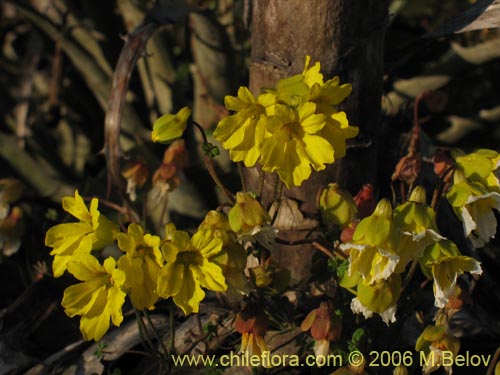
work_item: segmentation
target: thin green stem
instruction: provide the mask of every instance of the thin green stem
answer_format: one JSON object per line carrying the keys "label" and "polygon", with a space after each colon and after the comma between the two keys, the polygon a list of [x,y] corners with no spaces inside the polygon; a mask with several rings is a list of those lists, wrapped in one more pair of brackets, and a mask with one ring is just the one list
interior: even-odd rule
{"label": "thin green stem", "polygon": [[[218,176],[216,172],[212,157],[208,155],[204,154],[204,158],[205,164],[209,173],[211,177],[215,183],[222,191],[230,203],[233,204],[235,201],[235,197],[233,193],[228,189],[227,189]],[[209,146],[208,138],[207,137],[205,131],[202,126],[195,121],[192,121],[193,125],[199,130],[202,136],[204,145]]]}
{"label": "thin green stem", "polygon": [[161,347],[165,354],[165,360],[168,356],[168,351],[159,335],[157,330],[153,323],[149,314],[145,309],[143,312],[143,313],[147,320],[154,334],[156,339],[159,343]]}
{"label": "thin green stem", "polygon": [[173,302],[174,301],[170,301],[169,309],[169,313],[170,333],[170,350],[172,354],[176,354],[175,343],[175,321],[174,317],[175,311],[175,306]]}
{"label": "thin green stem", "polygon": [[235,196],[234,195],[230,190],[226,188],[216,173],[212,158],[206,155],[204,155],[205,163],[208,171],[211,177],[216,184],[222,191],[228,200],[231,204],[234,204],[235,200]]}
{"label": "thin green stem", "polygon": [[414,259],[407,274],[402,287],[401,292],[405,290],[409,284],[416,270],[416,268],[418,264],[418,259]]}
{"label": "thin green stem", "polygon": [[240,161],[238,164],[237,162],[238,170],[240,177],[242,187],[242,191],[246,192],[248,189],[245,177],[243,167],[243,165]]}
{"label": "thin green stem", "polygon": [[196,121],[192,121],[193,125],[199,130],[201,134],[203,139],[203,143],[206,145],[208,145],[209,144],[208,139],[205,132],[204,128],[198,123]]}
{"label": "thin green stem", "polygon": [[158,358],[158,354],[151,340],[147,331],[147,327],[146,327],[138,310],[134,307],[133,307],[136,318],[138,323],[139,333],[142,341],[144,345],[148,347],[151,352]]}

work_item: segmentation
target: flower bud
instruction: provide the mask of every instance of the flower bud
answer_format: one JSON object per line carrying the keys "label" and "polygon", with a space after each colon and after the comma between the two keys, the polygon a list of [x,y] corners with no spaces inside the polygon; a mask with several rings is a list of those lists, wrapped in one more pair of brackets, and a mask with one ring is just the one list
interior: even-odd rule
{"label": "flower bud", "polygon": [[251,235],[259,232],[262,226],[270,222],[271,219],[260,203],[255,199],[251,193],[245,192],[238,192],[236,195],[236,203],[231,209],[228,214],[229,224],[233,231],[239,234],[249,234]]}
{"label": "flower bud", "polygon": [[351,195],[347,191],[340,189],[337,183],[330,183],[327,188],[323,190],[319,198],[318,204],[323,222],[326,224],[338,225],[342,227],[346,227],[354,220],[357,213],[357,207]]}

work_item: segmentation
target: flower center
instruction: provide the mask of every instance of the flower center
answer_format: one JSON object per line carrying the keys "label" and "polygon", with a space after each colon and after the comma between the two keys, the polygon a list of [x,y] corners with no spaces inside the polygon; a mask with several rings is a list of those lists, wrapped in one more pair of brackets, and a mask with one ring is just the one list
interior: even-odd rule
{"label": "flower center", "polygon": [[304,131],[302,126],[300,122],[296,121],[295,121],[284,124],[282,128],[288,135],[291,138],[301,139],[303,137]]}
{"label": "flower center", "polygon": [[149,255],[153,255],[153,251],[152,247],[144,245],[140,245],[136,247],[136,250],[133,257],[136,258],[136,257],[140,257],[142,258]]}
{"label": "flower center", "polygon": [[196,265],[201,265],[203,262],[203,258],[199,252],[200,251],[182,251],[184,252],[179,252],[177,255],[176,263],[184,264],[185,266]]}

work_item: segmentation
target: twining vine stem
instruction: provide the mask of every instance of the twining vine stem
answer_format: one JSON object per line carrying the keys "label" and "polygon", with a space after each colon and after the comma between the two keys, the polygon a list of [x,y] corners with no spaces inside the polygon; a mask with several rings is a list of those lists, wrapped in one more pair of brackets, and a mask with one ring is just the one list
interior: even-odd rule
{"label": "twining vine stem", "polygon": [[[228,189],[227,189],[218,176],[216,172],[212,157],[204,153],[204,158],[207,169],[209,173],[213,180],[216,184],[223,192],[226,197],[232,205],[235,201],[235,197],[233,193]],[[204,145],[210,146],[205,132],[202,126],[195,121],[192,121],[193,125],[199,130],[202,136]]]}

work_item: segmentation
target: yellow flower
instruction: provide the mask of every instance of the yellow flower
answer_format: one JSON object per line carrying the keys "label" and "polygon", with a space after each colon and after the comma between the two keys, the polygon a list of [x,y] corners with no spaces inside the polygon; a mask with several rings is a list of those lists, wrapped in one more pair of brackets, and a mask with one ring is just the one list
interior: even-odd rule
{"label": "yellow flower", "polygon": [[498,177],[500,162],[500,155],[495,151],[487,149],[479,149],[472,153],[468,154],[464,154],[457,150],[452,153],[459,168],[463,172],[467,179],[480,182],[497,192],[500,187],[500,182]]}
{"label": "yellow flower", "polygon": [[358,271],[363,277],[365,283],[370,285],[379,280],[387,280],[394,272],[395,268],[399,261],[399,256],[397,252],[399,237],[392,219],[392,208],[389,200],[383,199],[378,204],[374,212],[371,216],[364,218],[358,225],[354,233],[352,242],[341,244],[341,249],[350,251],[349,275],[353,275]]}
{"label": "yellow flower", "polygon": [[215,211],[209,211],[197,230],[201,231],[211,231],[210,237],[219,238],[223,241],[222,247],[222,251],[211,259],[214,263],[218,264],[221,268],[228,285],[226,296],[233,300],[237,300],[241,298],[239,293],[248,293],[249,289],[247,281],[243,273],[247,263],[247,256],[243,246],[236,241],[235,233],[231,230],[228,219],[225,214]]}
{"label": "yellow flower", "polygon": [[308,102],[300,106],[296,109],[291,107],[279,104],[275,105],[275,114],[267,120],[267,130],[271,135],[262,142],[262,170],[269,172],[276,171],[288,188],[301,185],[304,180],[308,179],[311,173],[311,166],[317,171],[325,169],[326,165],[334,162],[334,150],[331,144],[324,138],[316,134],[326,125],[326,117],[321,114],[316,114],[316,104]]}
{"label": "yellow flower", "polygon": [[238,97],[227,96],[225,100],[226,108],[236,113],[220,121],[213,135],[230,151],[231,160],[242,161],[248,167],[254,166],[259,160],[265,172],[276,172],[288,188],[301,185],[311,174],[311,166],[317,171],[322,170],[336,159],[343,157],[346,151],[345,140],[357,136],[358,128],[349,125],[345,113],[337,110],[337,106],[352,91],[349,84],[340,85],[338,76],[324,83],[318,62],[309,68],[310,59],[307,55],[303,73],[279,80],[275,88],[266,89],[256,99],[245,86],[238,90]]}
{"label": "yellow flower", "polygon": [[251,193],[245,192],[238,192],[236,195],[236,201],[234,206],[230,210],[228,214],[229,226],[234,232],[240,235],[254,235],[261,231],[262,228],[272,220],[269,215],[258,201],[254,197]]}
{"label": "yellow flower", "polygon": [[427,358],[432,360],[425,361],[422,367],[423,374],[427,375],[435,371],[440,367],[443,366],[446,374],[451,374],[452,370],[449,361],[443,362],[443,352],[449,352],[446,354],[452,354],[453,358],[457,355],[460,349],[460,340],[449,331],[445,316],[443,316],[444,312],[438,312],[435,317],[436,325],[428,325],[417,339],[415,347],[416,351],[420,351],[424,352]]}
{"label": "yellow flower", "polygon": [[473,274],[481,274],[482,270],[479,261],[471,257],[461,255],[455,244],[451,241],[447,240],[443,240],[434,243],[426,248],[423,256],[420,260],[421,268],[425,276],[430,279],[434,279],[434,284],[435,306],[439,308],[444,307],[447,303],[454,290],[458,276],[466,272]]}
{"label": "yellow flower", "polygon": [[183,107],[175,114],[167,114],[162,116],[155,121],[153,125],[152,138],[153,142],[165,143],[169,143],[181,137],[186,128],[187,121],[191,114],[191,110],[187,107]]}
{"label": "yellow flower", "polygon": [[500,211],[500,193],[491,190],[485,185],[479,181],[468,180],[460,169],[459,169],[454,172],[454,183],[447,194],[447,198],[457,215],[463,223],[464,231],[466,236],[471,242],[474,248],[481,248],[495,236],[497,224],[493,209]]}
{"label": "yellow flower", "polygon": [[144,230],[140,225],[134,224],[130,224],[126,234],[121,232],[118,236],[118,247],[127,253],[118,260],[118,267],[126,273],[126,280],[125,287],[129,294],[131,301],[138,310],[148,309],[152,309],[158,298],[156,291],[158,275],[160,270],[163,265],[163,257],[159,248],[160,242],[160,237],[148,234],[144,234]]}
{"label": "yellow flower", "polygon": [[219,122],[214,132],[214,138],[222,143],[223,147],[229,150],[231,159],[236,162],[243,161],[246,166],[250,167],[254,166],[260,156],[260,146],[265,136],[266,111],[266,107],[273,105],[275,101],[275,97],[270,94],[260,94],[257,99],[246,87],[240,87],[237,97],[229,96],[225,96],[225,105],[228,110],[235,111],[236,113],[225,118]]}
{"label": "yellow flower", "polygon": [[444,240],[445,238],[439,234],[436,223],[434,210],[426,205],[426,192],[423,187],[417,186],[411,194],[408,202],[402,204],[395,208],[394,213],[394,221],[402,233],[398,248],[400,260],[395,270],[396,273],[402,273],[409,262],[422,256],[424,249],[429,245],[436,241]]}
{"label": "yellow flower", "polygon": [[476,259],[465,256],[458,256],[454,257],[446,257],[429,264],[432,268],[432,272],[434,279],[435,306],[439,308],[443,308],[452,294],[456,283],[457,277],[466,272],[479,275],[483,272],[482,271],[480,264]]}
{"label": "yellow flower", "polygon": [[327,224],[339,225],[343,228],[346,227],[353,222],[357,214],[357,209],[356,204],[349,192],[341,189],[337,183],[330,183],[327,188],[324,189],[320,195],[318,204],[323,222]]}
{"label": "yellow flower", "polygon": [[311,87],[310,101],[316,103],[321,112],[327,114],[331,114],[337,112],[335,107],[348,97],[352,91],[352,86],[349,84],[340,85],[340,78],[337,76],[322,84],[316,83]]}
{"label": "yellow flower", "polygon": [[222,240],[211,236],[210,231],[197,231],[190,240],[188,233],[183,231],[177,231],[173,233],[171,242],[166,242],[162,247],[162,251],[167,263],[161,270],[158,279],[157,294],[164,298],[173,297],[174,302],[181,308],[186,315],[199,311],[199,304],[205,298],[205,293],[201,287],[214,291],[225,291],[227,286],[220,267],[210,259],[222,251]]}
{"label": "yellow flower", "polygon": [[316,62],[311,68],[309,65],[311,60],[311,56],[306,55],[304,67],[302,74],[304,83],[306,83],[309,87],[313,87],[316,84],[323,85],[323,76],[320,72],[321,67],[320,62]]}
{"label": "yellow flower", "polygon": [[74,254],[88,253],[92,250],[100,249],[112,243],[118,232],[117,226],[98,212],[98,201],[96,198],[92,199],[89,210],[76,189],[74,197],[64,197],[62,200],[63,209],[81,221],[77,223],[68,223],[56,225],[47,231],[45,239],[45,245],[54,249],[49,253],[55,256],[53,262],[53,272],[55,277],[60,277],[67,268],[68,263]]}
{"label": "yellow flower", "polygon": [[401,290],[401,279],[399,275],[396,274],[391,276],[386,280],[379,280],[370,285],[360,280],[357,287],[357,297],[351,301],[351,308],[354,313],[362,313],[365,318],[370,318],[375,313],[379,314],[382,319],[387,325],[391,322],[397,321],[395,315],[397,307],[397,302],[399,298]]}
{"label": "yellow flower", "polygon": [[71,317],[81,315],[80,330],[85,339],[99,341],[109,329],[110,319],[115,326],[119,326],[123,320],[122,308],[126,294],[122,289],[125,282],[125,272],[115,268],[115,260],[110,257],[105,260],[102,267],[96,258],[89,254],[78,254],[68,265],[68,271],[78,279],[83,282],[69,287],[65,290],[62,302],[66,314]]}

